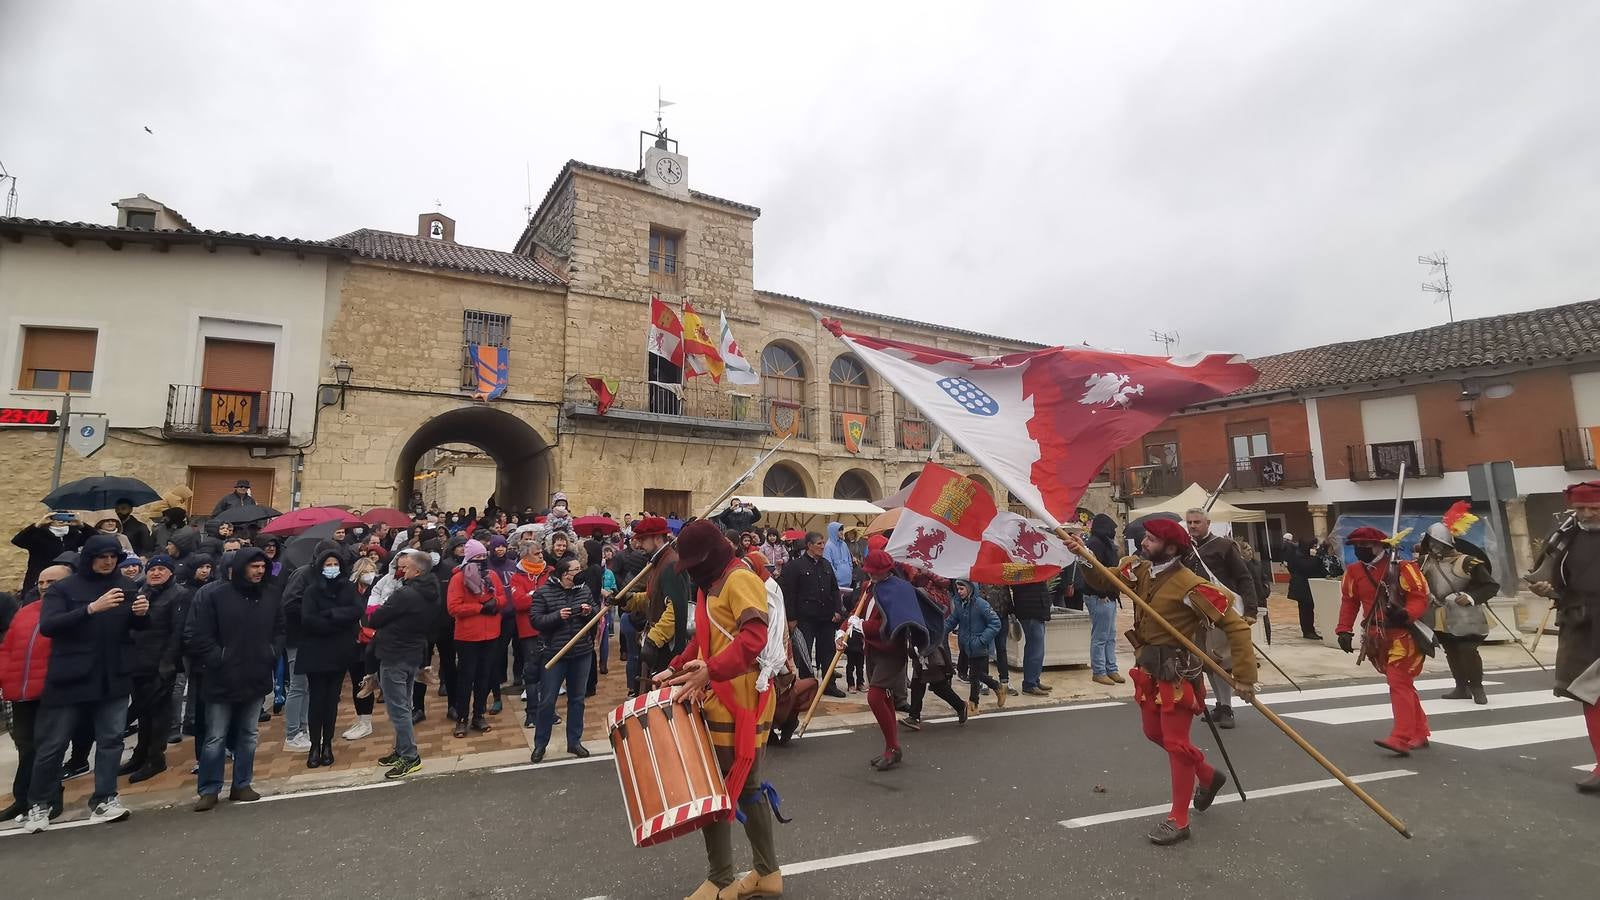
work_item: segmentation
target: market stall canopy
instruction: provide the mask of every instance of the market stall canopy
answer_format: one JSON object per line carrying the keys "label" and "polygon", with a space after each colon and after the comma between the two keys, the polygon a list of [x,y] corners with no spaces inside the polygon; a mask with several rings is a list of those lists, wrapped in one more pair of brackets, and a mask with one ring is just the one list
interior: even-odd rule
{"label": "market stall canopy", "polygon": [[[1211,493],[1197,483],[1192,483],[1183,492],[1162,504],[1134,508],[1130,514],[1131,518],[1143,518],[1155,513],[1171,513],[1181,518],[1188,509],[1203,507]],[[1243,509],[1232,505],[1219,498],[1208,513],[1213,523],[1241,523],[1266,522],[1265,511]]]}

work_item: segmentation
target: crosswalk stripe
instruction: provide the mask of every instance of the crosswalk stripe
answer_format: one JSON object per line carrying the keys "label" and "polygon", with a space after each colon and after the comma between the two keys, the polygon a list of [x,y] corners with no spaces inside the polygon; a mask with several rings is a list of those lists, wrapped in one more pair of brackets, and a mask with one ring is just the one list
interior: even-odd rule
{"label": "crosswalk stripe", "polygon": [[[1298,691],[1279,691],[1256,695],[1264,704],[1274,707],[1291,703],[1318,702],[1364,696],[1384,695],[1389,691],[1386,681]],[[1454,687],[1455,681],[1451,678],[1439,678],[1416,681],[1415,686],[1420,690]],[[1496,686],[1501,682],[1485,681],[1485,686]],[[1210,702],[1215,705],[1214,697]]]}
{"label": "crosswalk stripe", "polygon": [[1586,735],[1586,725],[1581,715],[1558,718],[1436,731],[1429,737],[1432,743],[1477,750],[1493,750],[1582,737]]}
{"label": "crosswalk stripe", "polygon": [[[1459,700],[1429,699],[1422,702],[1424,712],[1430,715],[1481,713],[1562,703],[1563,699],[1546,689],[1494,695],[1489,705],[1477,705],[1471,700]],[[1388,703],[1283,713],[1285,717],[1333,725],[1387,720],[1392,718],[1392,706]]]}
{"label": "crosswalk stripe", "polygon": [[[1070,829],[1080,828],[1137,818],[1141,818],[1170,811],[1170,804],[1165,803],[1156,805],[1063,820],[1059,824]],[[1321,780],[1266,788],[1248,789],[1247,794],[1250,799],[1264,798],[1306,792],[1340,786],[1340,781],[1331,778]],[[1349,777],[1352,782],[1363,783],[1392,779],[1418,774],[1410,770],[1390,770]],[[1215,797],[1214,805],[1240,801],[1236,792]]]}
{"label": "crosswalk stripe", "polygon": [[[976,721],[1019,716],[1124,706],[1122,702],[1095,702],[1056,706],[1036,707],[1004,711],[986,710],[976,716],[969,718],[969,721]],[[940,724],[960,721],[957,716],[945,716],[926,720],[924,724]]]}

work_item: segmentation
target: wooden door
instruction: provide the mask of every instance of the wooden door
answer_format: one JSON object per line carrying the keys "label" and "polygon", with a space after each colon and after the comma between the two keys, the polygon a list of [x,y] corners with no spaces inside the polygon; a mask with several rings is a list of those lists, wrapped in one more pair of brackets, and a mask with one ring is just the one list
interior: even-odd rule
{"label": "wooden door", "polygon": [[250,480],[252,487],[252,495],[260,505],[273,505],[274,481],[276,470],[272,468],[229,468],[189,467],[189,485],[193,494],[189,509],[190,514],[196,516],[208,516],[219,499],[232,491],[236,481],[240,479]]}

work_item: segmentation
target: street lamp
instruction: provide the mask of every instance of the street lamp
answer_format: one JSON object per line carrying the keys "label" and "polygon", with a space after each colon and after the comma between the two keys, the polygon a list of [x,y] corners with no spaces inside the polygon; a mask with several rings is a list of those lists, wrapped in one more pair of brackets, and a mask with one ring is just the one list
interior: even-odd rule
{"label": "street lamp", "polygon": [[350,383],[353,372],[353,368],[347,360],[341,358],[333,365],[334,378],[339,387],[339,404],[342,411],[345,407],[345,392]]}
{"label": "street lamp", "polygon": [[1470,433],[1476,434],[1475,423],[1475,413],[1478,394],[1463,386],[1456,400],[1457,409],[1466,417]]}

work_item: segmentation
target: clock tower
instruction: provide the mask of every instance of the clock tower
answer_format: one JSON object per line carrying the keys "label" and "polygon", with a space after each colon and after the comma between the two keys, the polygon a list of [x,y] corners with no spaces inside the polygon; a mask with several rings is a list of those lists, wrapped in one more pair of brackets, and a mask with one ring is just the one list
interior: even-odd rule
{"label": "clock tower", "polygon": [[649,185],[670,195],[685,199],[690,196],[687,181],[687,158],[677,152],[677,142],[669,139],[664,128],[655,138],[653,144],[647,148],[643,157],[643,176]]}

